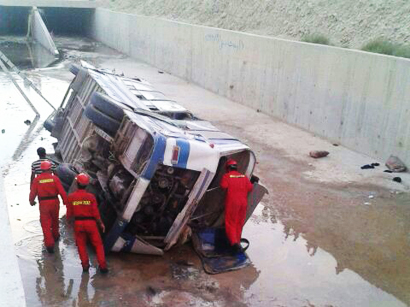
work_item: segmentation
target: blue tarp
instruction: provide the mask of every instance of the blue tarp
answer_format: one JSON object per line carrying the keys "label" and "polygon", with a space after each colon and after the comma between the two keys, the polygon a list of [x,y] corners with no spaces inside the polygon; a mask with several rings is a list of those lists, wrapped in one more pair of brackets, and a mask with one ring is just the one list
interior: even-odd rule
{"label": "blue tarp", "polygon": [[194,232],[193,240],[195,249],[201,259],[205,271],[210,274],[216,274],[239,269],[246,267],[251,263],[245,252],[238,253],[233,255],[228,241],[226,237],[224,228],[207,228],[195,233]]}

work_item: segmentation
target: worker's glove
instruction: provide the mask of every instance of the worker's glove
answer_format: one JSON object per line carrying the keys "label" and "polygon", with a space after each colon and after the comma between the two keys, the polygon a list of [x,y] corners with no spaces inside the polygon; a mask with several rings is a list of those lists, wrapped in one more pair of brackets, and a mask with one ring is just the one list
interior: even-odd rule
{"label": "worker's glove", "polygon": [[30,201],[30,205],[33,206],[37,205],[36,204],[36,202],[34,201]]}
{"label": "worker's glove", "polygon": [[252,184],[260,182],[259,181],[259,177],[252,175],[250,181]]}
{"label": "worker's glove", "polygon": [[103,234],[104,232],[105,234],[105,226],[101,219],[99,219],[98,221],[97,219],[97,224],[98,224]]}

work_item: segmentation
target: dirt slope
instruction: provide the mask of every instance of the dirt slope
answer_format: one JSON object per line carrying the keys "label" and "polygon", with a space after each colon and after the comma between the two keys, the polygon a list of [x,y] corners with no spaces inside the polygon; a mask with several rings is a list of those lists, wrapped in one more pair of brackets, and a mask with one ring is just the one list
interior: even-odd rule
{"label": "dirt slope", "polygon": [[406,43],[410,42],[410,1],[402,0],[296,0],[202,0],[102,0],[103,6],[116,10],[151,16],[158,16],[179,21],[259,34],[299,40],[306,34],[321,33],[328,37],[334,45],[353,48],[360,48],[364,43],[376,38],[383,37],[393,42]]}

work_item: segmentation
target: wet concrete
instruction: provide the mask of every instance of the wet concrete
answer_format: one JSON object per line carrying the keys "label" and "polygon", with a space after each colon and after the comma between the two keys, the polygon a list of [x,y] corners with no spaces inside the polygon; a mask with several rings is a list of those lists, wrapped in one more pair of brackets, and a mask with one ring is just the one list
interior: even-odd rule
{"label": "wet concrete", "polygon": [[[389,189],[365,183],[358,184],[320,183],[301,176],[310,166],[294,159],[279,149],[249,133],[241,123],[246,117],[231,119],[229,108],[225,111],[226,100],[212,95],[212,101],[220,108],[220,117],[213,115],[216,124],[224,130],[238,136],[258,152],[259,165],[257,171],[270,193],[245,227],[243,235],[252,241],[248,253],[253,265],[240,271],[212,276],[205,274],[198,258],[189,245],[175,248],[161,258],[129,254],[109,254],[108,259],[110,271],[107,277],[96,273],[96,258],[92,256],[92,268],[89,275],[82,273],[71,228],[65,224],[65,208],[61,209],[61,238],[55,255],[48,255],[44,250],[37,206],[31,208],[28,203],[30,164],[36,157],[35,149],[41,145],[51,152],[54,139],[37,125],[27,137],[28,126],[23,122],[35,116],[4,75],[0,73],[0,91],[5,94],[4,108],[0,115],[0,130],[5,128],[5,133],[0,133],[1,152],[10,216],[28,306],[236,306],[406,306],[410,304],[410,261],[407,256],[410,251],[409,227],[410,223],[409,195],[392,193]],[[64,60],[57,67],[32,71],[30,75],[42,89],[45,96],[58,105],[72,76],[64,66],[71,60],[80,58],[126,71],[127,75],[144,77],[150,81],[157,75],[155,86],[160,90],[171,89],[177,101],[181,101],[199,116],[210,120],[210,115],[197,105],[184,100],[186,92],[206,100],[207,92],[165,74],[158,75],[154,68],[138,64],[109,49],[91,41],[60,37],[57,41],[59,48],[65,50]],[[51,110],[36,94],[26,89],[44,119]],[[370,205],[364,205],[370,194],[375,196]]]}

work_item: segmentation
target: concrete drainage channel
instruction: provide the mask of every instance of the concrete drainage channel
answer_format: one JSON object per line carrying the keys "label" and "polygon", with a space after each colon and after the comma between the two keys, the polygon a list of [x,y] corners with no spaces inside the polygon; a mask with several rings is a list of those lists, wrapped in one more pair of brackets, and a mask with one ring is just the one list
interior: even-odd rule
{"label": "concrete drainage channel", "polygon": [[[99,9],[94,13],[92,8],[62,8],[42,7],[36,2],[39,12],[52,35],[70,35],[91,37],[129,55],[244,104],[256,110],[272,115],[341,143],[345,142],[352,148],[384,158],[384,154],[374,153],[384,142],[356,144],[355,131],[359,134],[358,138],[372,139],[379,126],[372,131],[362,128],[371,125],[373,117],[384,123],[385,134],[381,134],[380,139],[397,134],[383,151],[396,154],[405,160],[407,149],[399,146],[394,140],[401,138],[404,145],[408,137],[405,120],[392,124],[398,113],[407,108],[409,94],[408,61],[366,53],[285,41],[204,27],[200,27],[139,16],[117,13]],[[33,285],[29,294],[31,298],[36,296],[33,289],[37,286],[38,295],[43,305],[56,305],[66,299],[61,305],[69,305],[70,290],[78,284],[78,263],[73,263],[67,255],[76,256],[72,250],[65,248],[62,241],[60,249],[65,258],[63,267],[61,259],[37,264],[40,271],[49,270],[49,275],[40,276],[39,280],[29,280]],[[26,46],[25,40],[31,7],[8,7],[0,6],[0,35],[17,35],[22,46]],[[61,288],[57,293],[43,293],[42,283],[61,285],[61,281],[54,277],[56,272],[64,272]],[[162,286],[161,281],[152,289],[152,306],[161,306],[161,298],[168,293],[156,291]],[[21,291],[13,292],[4,287],[14,306],[24,306]],[[30,68],[54,66],[53,61],[37,64],[35,56],[30,59]],[[397,101],[397,109],[389,109],[385,119],[380,106],[382,102],[391,105]],[[317,257],[302,260],[317,268],[322,268],[324,262],[316,263]],[[143,266],[147,263],[161,272],[166,271],[163,266],[141,259]],[[218,287],[201,281],[200,287],[216,292]],[[78,305],[90,293],[79,291]],[[3,251],[13,250],[12,242],[5,241]],[[360,98],[380,87],[371,98]],[[350,128],[333,127],[332,123],[345,121],[341,126]],[[99,284],[111,287],[96,278],[94,284],[97,288]],[[16,270],[13,259],[7,269]],[[263,231],[270,232],[270,224],[265,224]],[[39,306],[38,302],[28,301],[28,305]],[[307,61],[298,61],[304,52]],[[394,306],[402,306],[389,296]],[[81,286],[87,285],[88,280],[81,279]],[[351,82],[347,77],[350,73],[355,77]],[[280,248],[279,244],[275,250],[271,250],[273,256]],[[261,46],[251,51],[247,46]],[[28,165],[23,168],[15,171],[26,172]],[[324,251],[319,249],[319,257],[324,257]],[[386,80],[384,78],[387,69],[391,70]],[[52,52],[46,51],[51,58],[56,59]],[[200,274],[189,267],[186,271]],[[280,242],[282,234],[280,230],[277,234]],[[285,78],[290,78],[289,85],[284,82]],[[125,282],[135,281],[128,276]],[[22,274],[30,275],[33,271],[26,271]],[[312,305],[307,301],[298,305]],[[101,301],[108,300],[102,293]],[[346,276],[351,271],[346,270],[342,276]],[[362,282],[351,277],[358,285]],[[294,47],[301,48],[300,54]],[[259,233],[261,228],[253,229]],[[6,227],[1,230],[10,232]],[[306,93],[306,99],[300,99]],[[26,261],[24,255],[20,261]],[[329,270],[334,270],[331,263]],[[380,291],[375,293],[381,297]],[[37,249],[41,249],[39,242]]]}

